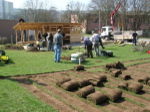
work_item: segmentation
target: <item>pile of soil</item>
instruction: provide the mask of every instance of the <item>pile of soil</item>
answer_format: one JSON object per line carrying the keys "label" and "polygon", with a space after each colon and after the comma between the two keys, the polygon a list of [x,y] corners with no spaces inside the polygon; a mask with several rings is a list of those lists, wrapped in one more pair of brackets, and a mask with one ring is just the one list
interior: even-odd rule
{"label": "pile of soil", "polygon": [[66,45],[62,46],[62,49],[65,50],[71,50],[72,48],[72,46],[70,45]]}
{"label": "pile of soil", "polygon": [[123,74],[119,76],[121,77],[120,78],[124,80],[128,80],[132,79],[130,75],[124,74]]}
{"label": "pile of soil", "polygon": [[139,93],[142,91],[143,87],[143,85],[139,83],[131,83],[130,85],[129,83],[128,90],[138,94]]}
{"label": "pile of soil", "polygon": [[81,65],[77,65],[79,66],[75,66],[74,69],[76,71],[84,71],[85,69],[85,67]]}
{"label": "pile of soil", "polygon": [[147,84],[150,79],[150,77],[146,76],[142,76],[144,77],[140,77],[138,80],[138,82],[145,84]]}
{"label": "pile of soil", "polygon": [[64,60],[68,60],[66,61],[71,60],[71,57],[69,56],[62,56],[61,59]]}
{"label": "pile of soil", "polygon": [[61,86],[62,84],[71,80],[71,78],[65,77],[62,79],[58,80],[56,84],[57,86]]}
{"label": "pile of soil", "polygon": [[123,63],[122,64],[119,60],[117,63],[109,64],[106,65],[106,69],[108,70],[113,69],[111,68],[118,69],[125,70],[126,68]]}
{"label": "pile of soil", "polygon": [[110,71],[112,76],[115,77],[120,77],[118,76],[122,74],[122,71],[120,70],[115,69],[111,69]]}
{"label": "pile of soil", "polygon": [[67,82],[66,82],[61,85],[62,88],[68,91],[73,91],[78,89],[79,88],[79,84],[78,81],[72,80]]}
{"label": "pile of soil", "polygon": [[107,76],[105,75],[98,75],[93,77],[101,82],[106,82],[107,80]]}
{"label": "pile of soil", "polygon": [[122,89],[127,90],[128,86],[128,83],[126,82],[124,83],[122,83],[118,85],[118,88]]}
{"label": "pile of soil", "polygon": [[122,91],[117,89],[109,89],[111,90],[107,91],[107,96],[110,100],[114,102],[122,98]]}
{"label": "pile of soil", "polygon": [[94,92],[96,93],[93,93],[87,96],[87,98],[88,100],[93,102],[93,103],[97,105],[97,104],[101,104],[107,101],[108,97],[107,99],[107,96],[99,92]]}
{"label": "pile of soil", "polygon": [[91,84],[89,80],[90,79],[81,79],[83,80],[79,80],[79,83],[80,87],[84,87],[87,86]]}
{"label": "pile of soil", "polygon": [[91,85],[90,85],[88,86],[87,86],[83,88],[80,89],[77,93],[77,95],[81,97],[86,98],[87,96],[88,95],[95,92],[95,88]]}

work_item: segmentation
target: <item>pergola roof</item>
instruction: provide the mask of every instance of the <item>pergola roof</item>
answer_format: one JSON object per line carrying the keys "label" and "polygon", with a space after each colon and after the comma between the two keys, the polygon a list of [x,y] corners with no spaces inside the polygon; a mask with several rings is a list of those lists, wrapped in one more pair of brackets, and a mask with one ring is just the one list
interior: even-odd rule
{"label": "pergola roof", "polygon": [[44,29],[48,27],[49,29],[49,27],[52,28],[54,27],[57,28],[55,27],[60,28],[63,27],[61,28],[68,27],[70,28],[75,27],[79,27],[82,25],[79,23],[36,23],[26,22],[24,23],[20,23],[16,24],[13,28],[15,30],[40,30]]}

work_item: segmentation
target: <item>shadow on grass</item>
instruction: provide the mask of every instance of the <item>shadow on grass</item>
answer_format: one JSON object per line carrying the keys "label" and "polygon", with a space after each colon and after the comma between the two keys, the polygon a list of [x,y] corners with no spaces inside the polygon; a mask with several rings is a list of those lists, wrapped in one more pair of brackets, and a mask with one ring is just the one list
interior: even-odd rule
{"label": "shadow on grass", "polygon": [[6,61],[0,61],[0,66],[5,66],[11,64],[15,64],[13,60],[11,59],[9,59],[9,60],[5,62]]}
{"label": "shadow on grass", "polygon": [[0,80],[8,80],[16,82],[27,85],[33,85],[34,83],[38,85],[45,86],[49,86],[47,84],[36,81],[28,78],[14,78],[7,76],[0,76]]}
{"label": "shadow on grass", "polygon": [[125,98],[123,97],[114,102],[117,103],[121,103],[125,101]]}

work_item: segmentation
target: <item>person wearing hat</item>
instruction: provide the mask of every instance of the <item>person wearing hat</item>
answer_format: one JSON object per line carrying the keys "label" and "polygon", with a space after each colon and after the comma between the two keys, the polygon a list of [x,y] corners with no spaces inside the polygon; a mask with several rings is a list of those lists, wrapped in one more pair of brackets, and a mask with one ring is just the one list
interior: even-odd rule
{"label": "person wearing hat", "polygon": [[61,33],[61,29],[58,29],[56,34],[55,34],[53,39],[54,49],[54,61],[56,62],[60,62],[61,60],[61,53],[63,42],[63,37]]}

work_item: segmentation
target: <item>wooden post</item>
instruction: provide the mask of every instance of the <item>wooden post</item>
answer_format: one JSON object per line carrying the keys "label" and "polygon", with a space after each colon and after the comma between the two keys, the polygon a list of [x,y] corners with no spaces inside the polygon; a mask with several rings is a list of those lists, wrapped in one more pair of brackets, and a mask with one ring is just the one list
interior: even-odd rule
{"label": "wooden post", "polygon": [[30,31],[31,30],[28,30],[27,37],[29,39],[27,39],[29,42]]}
{"label": "wooden post", "polygon": [[35,41],[39,40],[38,39],[38,32],[39,31],[35,30]]}
{"label": "wooden post", "polygon": [[16,45],[18,41],[18,32],[16,30]]}
{"label": "wooden post", "polygon": [[22,38],[24,38],[23,33],[23,31],[21,31],[21,42],[22,44],[24,39]]}

